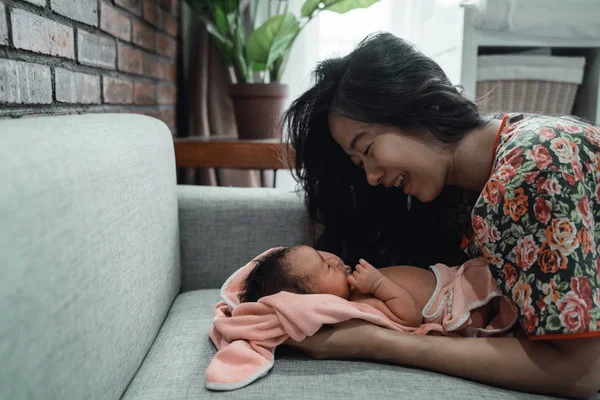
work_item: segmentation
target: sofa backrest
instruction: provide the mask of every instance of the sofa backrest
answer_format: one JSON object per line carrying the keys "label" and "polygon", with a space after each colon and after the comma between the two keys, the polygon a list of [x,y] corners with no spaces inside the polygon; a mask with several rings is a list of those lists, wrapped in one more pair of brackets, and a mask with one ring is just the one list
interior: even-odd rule
{"label": "sofa backrest", "polygon": [[153,118],[138,115],[110,114],[0,120],[0,399],[119,399],[150,347],[181,285],[175,165],[172,138],[166,125]]}
{"label": "sofa backrest", "polygon": [[182,291],[215,288],[221,288],[230,275],[267,249],[277,246],[287,246],[310,243],[308,217],[301,197],[287,190],[264,188],[250,188],[179,185],[178,190],[182,272]]}

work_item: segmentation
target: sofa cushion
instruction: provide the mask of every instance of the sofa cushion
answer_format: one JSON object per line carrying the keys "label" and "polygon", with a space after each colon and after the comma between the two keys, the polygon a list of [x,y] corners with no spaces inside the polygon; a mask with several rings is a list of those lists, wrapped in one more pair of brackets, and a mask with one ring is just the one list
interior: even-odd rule
{"label": "sofa cushion", "polygon": [[182,291],[217,288],[234,272],[254,257],[271,247],[295,245],[308,242],[307,229],[307,216],[301,197],[294,193],[278,189],[195,186],[178,186],[182,271]]}
{"label": "sofa cushion", "polygon": [[33,118],[0,121],[0,297],[0,398],[13,400],[30,399],[117,399],[121,397],[149,349],[180,287],[180,273],[175,165],[172,137],[166,124],[144,115],[89,115]]}
{"label": "sofa cushion", "polygon": [[365,361],[314,360],[298,352],[282,346],[276,352],[276,363],[269,374],[246,387],[230,392],[212,392],[205,389],[204,372],[216,351],[208,336],[208,331],[213,319],[212,308],[219,298],[219,290],[212,289],[187,292],[178,296],[151,350],[124,396],[124,400],[147,400],[151,399],[192,400],[211,398],[220,399],[260,400],[269,399],[330,399],[334,400],[398,398],[418,399],[548,399],[548,397],[509,391],[435,373],[396,366]]}

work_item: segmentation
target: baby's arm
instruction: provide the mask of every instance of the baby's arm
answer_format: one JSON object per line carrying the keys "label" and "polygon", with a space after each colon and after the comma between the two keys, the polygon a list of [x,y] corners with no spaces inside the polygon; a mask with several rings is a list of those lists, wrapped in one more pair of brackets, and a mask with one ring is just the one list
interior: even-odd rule
{"label": "baby's arm", "polygon": [[371,294],[385,303],[386,306],[401,320],[403,325],[416,327],[422,323],[422,316],[411,293],[403,287],[390,279],[382,275],[380,271],[375,268],[363,259],[361,259],[354,273],[348,277],[348,282],[363,294]]}

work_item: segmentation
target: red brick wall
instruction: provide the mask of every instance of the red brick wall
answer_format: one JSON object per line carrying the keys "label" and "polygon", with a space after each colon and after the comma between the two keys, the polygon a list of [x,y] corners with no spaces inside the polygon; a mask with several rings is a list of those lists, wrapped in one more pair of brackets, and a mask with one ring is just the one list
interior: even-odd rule
{"label": "red brick wall", "polygon": [[129,112],[146,114],[162,120],[176,133],[177,69],[179,26],[179,0],[0,0],[0,118],[32,115],[98,112]]}

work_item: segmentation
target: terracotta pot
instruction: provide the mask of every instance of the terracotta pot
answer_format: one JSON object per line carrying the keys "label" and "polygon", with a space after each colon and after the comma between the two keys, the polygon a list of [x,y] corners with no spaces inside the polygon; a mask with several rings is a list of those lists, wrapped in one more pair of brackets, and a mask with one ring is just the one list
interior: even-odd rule
{"label": "terracotta pot", "polygon": [[230,93],[232,97],[239,137],[242,139],[254,139],[279,138],[281,134],[279,127],[280,118],[284,110],[285,102],[288,96],[288,85],[277,83],[271,83],[267,84],[259,83],[251,84],[232,84],[230,87]]}

